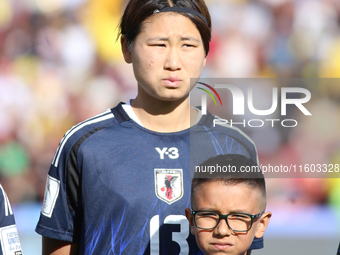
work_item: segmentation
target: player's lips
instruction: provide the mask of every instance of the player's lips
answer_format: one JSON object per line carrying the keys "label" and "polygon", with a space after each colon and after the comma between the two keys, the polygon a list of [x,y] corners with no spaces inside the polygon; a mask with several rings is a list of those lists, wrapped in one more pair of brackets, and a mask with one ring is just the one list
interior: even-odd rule
{"label": "player's lips", "polygon": [[168,87],[178,87],[182,80],[180,78],[176,77],[167,77],[163,79],[162,79]]}

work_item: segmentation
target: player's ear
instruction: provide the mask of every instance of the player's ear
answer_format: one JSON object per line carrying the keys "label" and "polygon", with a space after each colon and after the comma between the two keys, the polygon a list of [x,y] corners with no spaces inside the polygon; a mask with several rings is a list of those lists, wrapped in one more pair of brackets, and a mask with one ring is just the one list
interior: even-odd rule
{"label": "player's ear", "polygon": [[259,218],[259,222],[257,226],[256,232],[255,233],[255,237],[257,238],[261,238],[263,236],[266,229],[269,223],[270,219],[272,215],[272,213],[270,212],[266,212]]}
{"label": "player's ear", "polygon": [[203,67],[206,65],[206,61],[207,57],[204,58]]}
{"label": "player's ear", "polygon": [[127,41],[124,35],[122,35],[121,38],[121,45],[122,51],[124,58],[124,59],[128,64],[132,63],[131,52],[127,45]]}
{"label": "player's ear", "polygon": [[194,219],[192,214],[190,208],[186,208],[185,211],[186,218],[188,219],[190,225],[190,229],[192,234],[195,235],[195,230]]}

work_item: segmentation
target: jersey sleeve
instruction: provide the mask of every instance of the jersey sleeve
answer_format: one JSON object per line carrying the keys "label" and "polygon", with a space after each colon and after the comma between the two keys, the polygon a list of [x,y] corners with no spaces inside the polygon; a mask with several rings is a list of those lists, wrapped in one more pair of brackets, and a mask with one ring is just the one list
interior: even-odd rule
{"label": "jersey sleeve", "polygon": [[80,216],[76,213],[76,209],[78,206],[77,199],[77,195],[79,191],[79,183],[74,179],[79,180],[79,173],[77,163],[74,154],[76,153],[74,145],[74,138],[72,137],[65,141],[66,134],[59,146],[49,170],[46,182],[45,193],[40,218],[36,228],[37,233],[47,237],[64,241],[77,242],[76,237],[74,234],[76,228],[75,223]]}
{"label": "jersey sleeve", "polygon": [[22,251],[19,237],[16,226],[13,212],[6,193],[0,184],[0,243],[1,247],[0,251],[0,255],[21,255]]}
{"label": "jersey sleeve", "polygon": [[46,183],[44,199],[40,216],[36,229],[36,232],[46,237],[66,241],[79,243],[82,233],[81,229],[83,220],[82,205],[82,188],[81,179],[82,159],[79,159],[78,155],[81,155],[80,151],[87,138],[104,128],[112,125],[113,116],[110,109],[102,113],[80,123],[72,127],[63,137],[56,152],[49,170]]}

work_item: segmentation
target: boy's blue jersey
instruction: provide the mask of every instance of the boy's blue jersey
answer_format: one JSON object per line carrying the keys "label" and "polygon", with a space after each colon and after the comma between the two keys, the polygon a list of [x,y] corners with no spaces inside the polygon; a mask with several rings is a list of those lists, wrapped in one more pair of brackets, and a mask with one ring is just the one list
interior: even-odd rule
{"label": "boy's blue jersey", "polygon": [[257,162],[257,155],[255,147],[251,141],[238,130],[225,126],[213,127],[214,116],[207,114],[192,128],[175,133],[160,133],[148,130],[134,122],[126,113],[120,103],[118,106],[75,126],[67,132],[61,142],[54,158],[48,175],[42,212],[36,230],[41,235],[56,239],[80,243],[80,254],[202,254],[197,247],[194,236],[190,235],[189,224],[184,215],[184,209],[190,206],[190,190],[191,186],[190,169],[190,139],[194,144],[199,154],[201,150],[197,147],[204,146],[205,154],[197,157],[191,164],[199,164],[209,157],[222,153],[233,153],[242,154]]}
{"label": "boy's blue jersey", "polygon": [[22,255],[21,245],[20,242],[17,230],[13,213],[12,209],[7,196],[2,186],[0,184],[0,247],[0,255]]}

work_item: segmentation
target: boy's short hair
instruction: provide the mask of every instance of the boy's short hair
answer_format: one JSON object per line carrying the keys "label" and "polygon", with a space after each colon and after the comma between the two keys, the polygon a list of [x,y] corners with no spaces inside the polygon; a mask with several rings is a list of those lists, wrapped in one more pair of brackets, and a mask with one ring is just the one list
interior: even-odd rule
{"label": "boy's short hair", "polygon": [[[191,188],[191,204],[192,204],[196,192],[199,187],[205,183],[220,181],[228,185],[233,185],[243,183],[249,186],[252,190],[255,189],[259,190],[261,194],[262,200],[261,206],[264,210],[266,206],[266,198],[265,181],[264,176],[260,168],[256,163],[242,155],[236,154],[224,154],[209,158],[205,161],[197,168],[195,170]],[[212,168],[215,171],[211,171]]]}

